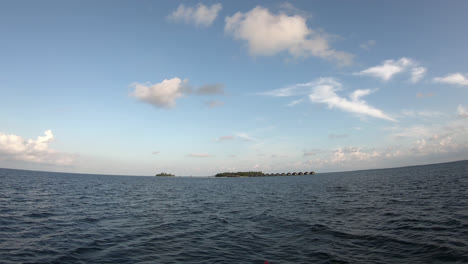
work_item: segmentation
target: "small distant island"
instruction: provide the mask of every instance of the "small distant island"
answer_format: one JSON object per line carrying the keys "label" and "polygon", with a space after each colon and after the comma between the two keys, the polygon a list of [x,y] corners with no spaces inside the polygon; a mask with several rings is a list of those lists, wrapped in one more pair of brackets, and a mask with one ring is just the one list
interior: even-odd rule
{"label": "small distant island", "polygon": [[161,173],[154,175],[157,177],[175,177],[175,175],[167,173],[162,172],[164,173]]}
{"label": "small distant island", "polygon": [[264,173],[261,171],[251,171],[247,172],[225,172],[216,174],[214,177],[261,177],[282,176],[291,176],[310,175],[314,175],[315,173],[314,171],[308,172],[302,172],[274,173]]}

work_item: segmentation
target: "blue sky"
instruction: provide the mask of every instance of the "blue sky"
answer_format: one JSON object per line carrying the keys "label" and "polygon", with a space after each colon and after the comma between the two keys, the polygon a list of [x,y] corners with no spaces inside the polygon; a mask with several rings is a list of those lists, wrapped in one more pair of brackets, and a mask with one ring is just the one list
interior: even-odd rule
{"label": "blue sky", "polygon": [[466,31],[468,5],[467,1],[395,1],[387,2],[365,1],[290,2],[272,1],[137,1],[2,1],[0,7],[0,167],[75,172],[142,175],[151,175],[163,171],[184,175],[211,175],[219,171],[260,170],[267,172],[308,171],[334,171],[389,167],[468,159],[468,35]]}

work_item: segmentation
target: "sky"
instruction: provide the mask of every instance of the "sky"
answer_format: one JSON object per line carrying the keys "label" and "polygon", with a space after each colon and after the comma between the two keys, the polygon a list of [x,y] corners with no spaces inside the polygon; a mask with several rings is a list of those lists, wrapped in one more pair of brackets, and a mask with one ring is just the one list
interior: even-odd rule
{"label": "sky", "polygon": [[143,1],[0,1],[0,167],[7,168],[102,174],[151,175],[162,172],[186,176],[206,176],[225,171],[247,171],[280,172],[309,171],[324,172],[393,167],[468,159],[468,37],[466,33],[468,1]]}

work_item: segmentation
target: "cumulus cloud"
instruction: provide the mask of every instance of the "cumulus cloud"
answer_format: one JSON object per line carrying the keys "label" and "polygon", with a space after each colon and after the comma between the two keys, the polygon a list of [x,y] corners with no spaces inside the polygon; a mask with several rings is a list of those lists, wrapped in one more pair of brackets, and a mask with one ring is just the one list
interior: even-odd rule
{"label": "cumulus cloud", "polygon": [[210,6],[205,5],[200,3],[195,7],[188,7],[182,4],[179,5],[177,9],[172,12],[168,17],[169,20],[177,22],[185,22],[187,25],[192,23],[198,26],[204,26],[206,27],[211,25],[217,17],[219,12],[222,8],[222,4],[214,4]]}
{"label": "cumulus cloud", "polygon": [[460,73],[452,73],[454,74],[450,74],[444,77],[437,77],[433,79],[434,82],[443,83],[454,85],[463,86],[468,86],[468,76],[464,75]]}
{"label": "cumulus cloud", "polygon": [[134,83],[129,86],[134,88],[134,90],[130,95],[133,96],[139,100],[153,105],[157,107],[168,108],[174,107],[176,104],[176,99],[182,97],[184,93],[184,87],[188,87],[188,79],[182,81],[181,79],[176,77],[171,79],[166,79],[161,82],[156,84],[146,83]]}
{"label": "cumulus cloud", "polygon": [[466,109],[461,105],[460,104],[457,108],[457,113],[460,118],[468,118],[468,113]]}
{"label": "cumulus cloud", "polygon": [[49,144],[54,141],[54,136],[51,130],[44,131],[44,136],[39,136],[35,139],[29,139],[27,140],[18,135],[0,133],[0,159],[24,161],[28,162],[44,164],[63,165],[71,165],[77,156],[71,154],[58,152],[55,150],[50,148]]}
{"label": "cumulus cloud", "polygon": [[225,32],[231,35],[236,39],[246,41],[251,54],[267,56],[276,54],[280,52],[287,52],[296,57],[301,57],[314,56],[335,61],[342,65],[349,65],[352,61],[353,55],[342,51],[337,51],[331,48],[326,34],[308,27],[306,23],[306,17],[299,15],[288,15],[284,13],[274,14],[264,7],[258,6],[253,9],[245,13],[239,12],[231,16],[226,17]]}
{"label": "cumulus cloud", "polygon": [[410,81],[415,83],[422,79],[426,72],[426,68],[420,66],[413,60],[409,58],[403,57],[396,61],[394,60],[386,60],[380,65],[372,67],[353,74],[356,75],[362,75],[374,77],[379,78],[385,81],[388,81],[396,75],[404,72],[409,71],[410,73]]}
{"label": "cumulus cloud", "polygon": [[188,157],[203,158],[211,157],[214,155],[203,153],[191,153],[187,155]]}
{"label": "cumulus cloud", "polygon": [[412,153],[425,155],[434,154],[454,152],[458,151],[462,146],[456,143],[451,135],[447,135],[433,134],[431,137],[427,138],[418,139],[413,145],[410,149]]}
{"label": "cumulus cloud", "polygon": [[335,92],[341,90],[341,85],[334,80],[329,78],[321,78],[315,85],[312,90],[312,92],[309,96],[310,102],[327,104],[329,108],[337,108],[347,112],[383,119],[391,121],[396,121],[395,119],[382,112],[382,111],[367,104],[368,103],[360,98],[363,97],[371,93],[372,91],[367,89],[365,90],[358,89],[350,94],[349,99],[340,96]]}
{"label": "cumulus cloud", "polygon": [[220,84],[212,84],[204,85],[197,89],[192,88],[189,84],[188,79],[182,80],[177,77],[170,79],[166,79],[159,83],[154,84],[148,83],[140,83],[136,82],[130,85],[134,90],[129,94],[132,96],[143,102],[149,103],[156,107],[163,108],[173,108],[176,104],[176,100],[186,95],[219,95],[224,93],[224,85]]}

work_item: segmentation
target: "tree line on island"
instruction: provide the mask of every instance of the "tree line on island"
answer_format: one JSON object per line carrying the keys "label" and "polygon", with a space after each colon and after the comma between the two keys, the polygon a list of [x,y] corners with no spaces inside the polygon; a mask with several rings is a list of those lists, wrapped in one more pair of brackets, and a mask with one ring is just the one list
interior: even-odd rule
{"label": "tree line on island", "polygon": [[163,172],[158,174],[157,174],[154,176],[161,177],[175,177],[175,175]]}
{"label": "tree line on island", "polygon": [[264,173],[261,171],[251,171],[247,172],[225,172],[216,174],[215,177],[260,177],[281,176],[289,176],[308,175],[314,175],[315,173],[314,171],[308,172],[302,172],[274,173]]}
{"label": "tree line on island", "polygon": [[[274,173],[264,173],[261,171],[250,171],[246,172],[225,172],[216,174],[214,177],[261,177],[282,176],[291,176],[310,175],[314,175],[315,173],[314,171],[306,172],[302,172]],[[175,177],[175,175],[168,173],[163,172],[155,175],[157,177]]]}

